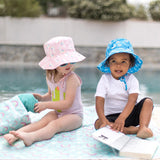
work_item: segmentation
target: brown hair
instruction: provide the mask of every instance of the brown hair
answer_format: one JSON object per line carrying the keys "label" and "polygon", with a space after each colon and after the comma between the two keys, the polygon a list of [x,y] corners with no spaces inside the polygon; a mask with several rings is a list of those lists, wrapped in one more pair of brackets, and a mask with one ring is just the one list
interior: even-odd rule
{"label": "brown hair", "polygon": [[[52,81],[52,77],[55,77],[56,76],[58,72],[57,69],[52,69],[54,70],[46,70],[46,76],[49,81]],[[74,69],[73,67],[72,72]]]}
{"label": "brown hair", "polygon": [[135,59],[133,55],[132,54],[128,54],[130,55],[130,68],[134,66],[135,64]]}
{"label": "brown hair", "polygon": [[57,75],[57,70],[55,69],[53,70],[46,70],[46,76],[49,81],[51,81],[53,76],[55,77],[56,73]]}

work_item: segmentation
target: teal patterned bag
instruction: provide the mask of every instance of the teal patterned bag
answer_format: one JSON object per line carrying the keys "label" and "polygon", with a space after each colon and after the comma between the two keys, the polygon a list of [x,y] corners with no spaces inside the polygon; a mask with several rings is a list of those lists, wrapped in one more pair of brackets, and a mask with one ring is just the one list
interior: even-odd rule
{"label": "teal patterned bag", "polygon": [[32,94],[23,94],[14,97],[6,101],[0,103],[0,135],[6,134],[7,133],[12,130],[16,130],[30,123],[31,121],[29,116],[28,111],[34,111],[34,104],[38,102],[34,97]]}

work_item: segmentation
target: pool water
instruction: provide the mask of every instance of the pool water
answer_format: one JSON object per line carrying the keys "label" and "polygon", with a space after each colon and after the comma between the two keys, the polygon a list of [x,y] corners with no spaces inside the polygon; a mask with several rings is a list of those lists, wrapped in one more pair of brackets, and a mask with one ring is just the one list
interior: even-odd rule
{"label": "pool water", "polygon": [[[47,87],[45,79],[45,71],[39,68],[27,68],[23,67],[21,68],[0,68],[0,101],[3,101],[16,95],[16,94],[23,93],[38,93],[42,94],[47,92]],[[93,106],[95,103],[94,95],[95,93],[97,84],[102,74],[102,73],[95,68],[91,67],[87,67],[89,68],[79,68],[75,69],[75,71],[81,78],[83,82],[82,89],[82,99],[84,106]],[[142,70],[135,74],[140,83],[140,86],[141,96],[148,96],[152,98],[154,102],[154,104],[160,104],[160,82],[159,84],[160,76],[160,71],[155,70],[157,71],[152,70],[150,71],[144,70]]]}

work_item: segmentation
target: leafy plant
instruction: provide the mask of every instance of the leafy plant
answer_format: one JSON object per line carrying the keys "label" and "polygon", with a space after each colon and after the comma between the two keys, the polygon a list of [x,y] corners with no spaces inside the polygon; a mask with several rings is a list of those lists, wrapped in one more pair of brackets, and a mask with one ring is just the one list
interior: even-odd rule
{"label": "leafy plant", "polygon": [[160,21],[160,0],[158,0],[150,2],[149,7],[149,11],[151,16],[153,20],[158,21]]}
{"label": "leafy plant", "polygon": [[3,2],[3,0],[0,0],[0,16],[4,16],[5,14],[5,6]]}
{"label": "leafy plant", "polygon": [[78,18],[95,19],[100,20],[117,21],[124,20],[129,18],[133,16],[132,9],[131,11],[131,6],[126,3],[126,0],[87,0],[63,0],[63,1],[67,8],[68,14],[72,17]]}
{"label": "leafy plant", "polygon": [[42,8],[44,13],[47,14],[48,7],[51,5],[51,6],[55,7],[59,6],[58,7],[63,5],[62,1],[60,0],[37,0],[41,6]]}
{"label": "leafy plant", "polygon": [[139,6],[135,7],[134,17],[141,20],[147,20],[148,16],[147,18],[147,11],[145,7],[141,4],[142,5],[137,5]]}
{"label": "leafy plant", "polygon": [[3,7],[4,14],[5,16],[20,17],[37,17],[41,15],[42,14],[42,10],[39,4],[36,0],[1,0],[2,4],[4,8]]}

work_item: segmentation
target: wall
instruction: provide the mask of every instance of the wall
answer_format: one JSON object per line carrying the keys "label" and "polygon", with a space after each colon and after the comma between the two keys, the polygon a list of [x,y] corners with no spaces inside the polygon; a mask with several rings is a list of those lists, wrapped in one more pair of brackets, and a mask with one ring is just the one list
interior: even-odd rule
{"label": "wall", "polygon": [[52,37],[62,35],[67,36],[71,36],[73,39],[77,49],[82,53],[87,56],[87,62],[94,63],[98,61],[99,62],[104,58],[105,48],[108,42],[113,39],[119,37],[124,37],[129,39],[133,45],[136,52],[141,55],[146,65],[147,64],[154,64],[159,66],[160,58],[159,54],[160,48],[160,22],[143,21],[129,20],[121,22],[110,22],[96,21],[76,19],[64,18],[48,18],[44,17],[38,18],[20,18],[0,17],[0,62],[17,62],[21,63],[38,62],[44,55],[42,44],[48,40]]}

